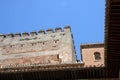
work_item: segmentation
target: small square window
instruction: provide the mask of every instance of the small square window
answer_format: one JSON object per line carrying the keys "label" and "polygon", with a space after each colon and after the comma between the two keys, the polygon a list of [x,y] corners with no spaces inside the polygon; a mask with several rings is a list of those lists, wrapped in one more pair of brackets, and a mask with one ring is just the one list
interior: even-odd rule
{"label": "small square window", "polygon": [[101,60],[101,54],[99,52],[95,52],[94,55],[95,60]]}

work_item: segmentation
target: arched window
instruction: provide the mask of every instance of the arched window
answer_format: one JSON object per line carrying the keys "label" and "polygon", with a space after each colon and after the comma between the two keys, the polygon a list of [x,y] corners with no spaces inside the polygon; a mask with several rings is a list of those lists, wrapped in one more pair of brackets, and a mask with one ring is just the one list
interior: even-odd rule
{"label": "arched window", "polygon": [[95,52],[94,55],[95,60],[101,60],[101,54],[99,52]]}

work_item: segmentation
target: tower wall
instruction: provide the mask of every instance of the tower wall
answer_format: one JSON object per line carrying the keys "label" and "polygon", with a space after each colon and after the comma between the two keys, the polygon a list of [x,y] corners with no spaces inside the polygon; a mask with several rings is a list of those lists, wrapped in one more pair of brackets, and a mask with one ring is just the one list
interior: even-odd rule
{"label": "tower wall", "polygon": [[29,33],[25,32],[21,34],[21,33],[12,34],[0,35],[0,65],[8,65],[31,64],[35,64],[33,63],[40,64],[51,64],[68,63],[75,63],[76,61],[74,46],[71,30],[70,26],[66,26],[63,31],[60,27],[55,29],[55,31],[51,29],[46,30],[46,32],[43,30],[38,31],[40,32],[36,32],[34,31]]}
{"label": "tower wall", "polygon": [[[85,45],[81,45],[81,46],[82,60],[86,67],[87,66],[99,66],[97,67],[102,66],[104,66],[104,44],[83,44]],[[97,55],[96,56],[96,54],[97,54]],[[99,56],[99,54],[100,54],[100,55]]]}

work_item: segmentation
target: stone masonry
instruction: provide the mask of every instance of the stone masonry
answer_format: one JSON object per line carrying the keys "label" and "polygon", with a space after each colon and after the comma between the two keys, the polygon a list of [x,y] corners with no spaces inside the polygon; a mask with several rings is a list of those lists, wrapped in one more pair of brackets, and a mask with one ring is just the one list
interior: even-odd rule
{"label": "stone masonry", "polygon": [[4,35],[1,34],[0,37],[0,65],[3,66],[10,65],[31,64],[53,64],[72,63],[76,63],[76,57],[74,47],[73,39],[70,26],[68,26],[64,27],[64,30],[63,30],[59,27],[54,30],[56,31],[54,31],[51,29],[49,29],[45,32],[44,30],[40,30],[38,33],[34,31],[29,33],[26,32],[22,33],[22,36],[20,33],[12,34],[12,33]]}

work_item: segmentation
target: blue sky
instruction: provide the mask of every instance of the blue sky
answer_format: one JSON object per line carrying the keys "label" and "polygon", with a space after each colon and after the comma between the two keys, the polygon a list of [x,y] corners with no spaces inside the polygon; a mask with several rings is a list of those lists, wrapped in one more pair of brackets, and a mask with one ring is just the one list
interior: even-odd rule
{"label": "blue sky", "polygon": [[104,32],[105,14],[105,0],[0,0],[0,33],[3,34],[21,32],[30,32],[34,30],[39,31],[40,29],[44,29],[45,30],[49,28],[51,28],[55,29],[55,27],[59,26],[63,28],[66,25],[70,25],[72,29],[72,31],[74,38],[75,46],[77,54],[77,58],[80,59],[80,44],[93,43],[100,42],[104,42]]}

